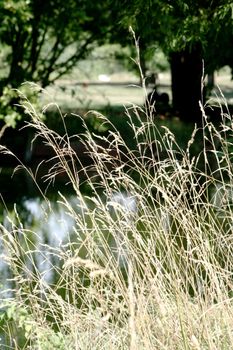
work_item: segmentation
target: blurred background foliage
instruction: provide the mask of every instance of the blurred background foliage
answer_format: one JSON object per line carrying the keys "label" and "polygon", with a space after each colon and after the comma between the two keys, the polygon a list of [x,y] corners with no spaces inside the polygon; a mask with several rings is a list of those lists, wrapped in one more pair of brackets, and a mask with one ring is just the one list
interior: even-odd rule
{"label": "blurred background foliage", "polygon": [[[171,74],[171,97],[174,110],[184,120],[197,120],[201,116],[190,112],[198,109],[201,93],[201,85],[204,69],[206,74],[211,75],[217,70],[224,66],[233,67],[233,50],[231,45],[233,37],[232,12],[232,1],[227,0],[215,1],[197,1],[191,0],[171,2],[170,0],[141,0],[121,1],[101,0],[96,3],[84,0],[68,0],[64,2],[60,0],[45,2],[41,0],[0,0],[0,25],[1,63],[0,72],[1,118],[9,125],[14,126],[21,115],[14,105],[16,104],[15,95],[11,97],[10,88],[18,88],[26,81],[32,81],[38,84],[43,88],[53,85],[65,76],[77,81],[94,80],[102,73],[106,75],[127,71],[133,73],[129,78],[139,75],[137,52],[134,39],[128,28],[133,27],[140,49],[140,64],[143,75],[151,75],[170,70]],[[204,59],[204,68],[201,63]],[[87,106],[89,101],[85,101]]]}

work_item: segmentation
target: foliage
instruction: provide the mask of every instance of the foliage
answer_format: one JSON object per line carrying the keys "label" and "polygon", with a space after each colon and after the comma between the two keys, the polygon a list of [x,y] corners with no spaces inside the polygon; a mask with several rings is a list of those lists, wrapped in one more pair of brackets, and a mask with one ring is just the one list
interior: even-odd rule
{"label": "foliage", "polygon": [[17,88],[26,81],[31,81],[39,84],[44,87],[52,83],[57,79],[71,70],[79,60],[84,58],[89,51],[98,43],[106,42],[109,30],[113,27],[113,23],[111,19],[114,14],[109,10],[108,1],[95,2],[79,0],[78,2],[73,0],[68,0],[64,2],[59,0],[46,2],[41,0],[0,0],[0,19],[1,23],[0,34],[0,41],[4,49],[2,52],[2,60],[7,63],[9,68],[5,70],[5,76],[1,76],[0,87],[0,93],[1,97],[0,106],[0,112],[8,125],[15,126],[16,122],[20,117],[19,111],[16,111],[13,105],[15,101],[15,93],[10,88]]}
{"label": "foliage", "polygon": [[[1,303],[0,308],[1,306],[0,321],[0,326],[1,334],[4,335],[5,341],[11,343],[13,347],[13,339],[15,339],[15,343],[19,346],[23,346],[24,343],[27,343],[26,339],[28,338],[32,331],[32,320],[27,312],[26,307],[19,307],[15,301],[8,302],[6,301]],[[11,341],[11,335],[12,337],[12,344]]]}
{"label": "foliage", "polygon": [[[69,0],[64,2],[59,0],[48,2],[37,0],[19,1],[13,0],[9,1],[1,0],[0,5],[0,17],[1,23],[0,36],[1,42],[10,47],[11,51],[8,55],[8,61],[10,65],[9,75],[4,78],[4,85],[10,84],[14,87],[18,88],[19,84],[27,80],[39,83],[44,87],[51,83],[71,69],[78,60],[85,57],[86,53],[98,42],[103,42],[107,40],[107,34],[109,30],[113,25],[111,22],[112,15],[107,1],[103,1],[96,3],[88,1],[79,1]],[[69,56],[66,56],[67,48],[71,48]]]}
{"label": "foliage", "polygon": [[[124,5],[122,6],[123,16],[122,24],[126,27],[130,25],[133,27],[136,33],[140,38],[140,44],[142,55],[153,47],[159,46],[169,57],[170,53],[180,51],[188,47],[191,51],[193,45],[200,42],[203,49],[207,72],[218,68],[223,65],[224,60],[227,64],[232,65],[232,60],[229,59],[232,55],[231,43],[233,34],[232,17],[232,1],[228,0],[216,1],[195,1],[191,0],[181,1],[165,1],[161,0],[149,1],[134,0],[130,1],[124,1]],[[221,48],[221,54],[218,54],[217,47]]]}
{"label": "foliage", "polygon": [[36,331],[35,324],[38,328],[38,325],[33,318],[33,315],[30,315],[28,311],[26,306],[16,302],[13,300],[9,302],[4,302],[0,305],[1,309],[0,320],[0,333],[3,337],[4,343],[0,342],[3,346],[7,343],[9,343],[9,346],[16,347],[20,349],[24,349],[33,344],[33,348],[36,348],[42,350],[51,350],[55,349],[61,350],[65,349],[68,344],[65,342],[64,337],[61,333],[48,328],[42,332]]}
{"label": "foliage", "polygon": [[17,101],[18,97],[18,96],[17,92],[7,86],[3,90],[0,99],[1,110],[0,119],[4,120],[7,126],[15,127],[16,125],[17,120],[21,120],[21,115],[17,112],[15,106],[11,106],[13,101]]}
{"label": "foliage", "polygon": [[[34,106],[38,111],[39,105],[39,96],[40,88],[38,87],[36,89],[34,84],[28,84],[24,84],[18,89],[14,89],[8,86],[4,87],[2,94],[0,97],[0,120],[4,120],[6,126],[15,128],[17,123],[22,119],[22,109],[20,106],[21,101],[26,99],[30,100],[34,105]],[[42,114],[39,113],[42,119]],[[26,117],[24,120],[26,121]]]}
{"label": "foliage", "polygon": [[[11,111],[12,107],[6,108],[5,104],[10,98],[10,94],[6,95],[11,87],[18,88],[21,83],[27,80],[39,83],[43,87],[52,83],[71,70],[79,61],[87,56],[97,44],[120,43],[124,46],[129,46],[133,56],[135,57],[135,47],[128,30],[130,24],[135,31],[137,36],[140,36],[141,64],[142,73],[146,74],[149,71],[155,73],[156,69],[165,68],[160,66],[160,56],[156,56],[156,52],[163,51],[170,61],[172,52],[187,50],[191,52],[198,44],[205,61],[205,72],[210,73],[224,65],[228,64],[232,67],[232,50],[230,44],[233,36],[232,29],[232,4],[230,0],[213,1],[209,2],[188,0],[175,2],[158,0],[150,1],[133,0],[113,3],[109,0],[97,2],[69,0],[65,2],[58,0],[46,3],[41,0],[0,0],[0,18],[1,22],[0,39],[3,49],[1,55],[5,67],[7,62],[9,67],[1,79],[0,86],[0,95],[3,94],[3,103],[1,115],[8,113],[8,120],[17,120],[15,112]],[[121,48],[112,54],[125,61],[126,50]],[[190,91],[190,95],[194,95],[200,97],[200,93],[195,95],[194,91]],[[217,49],[221,54],[215,54]],[[194,85],[196,81],[189,84]],[[190,104],[191,109],[195,108]],[[175,89],[179,89],[178,84]]]}

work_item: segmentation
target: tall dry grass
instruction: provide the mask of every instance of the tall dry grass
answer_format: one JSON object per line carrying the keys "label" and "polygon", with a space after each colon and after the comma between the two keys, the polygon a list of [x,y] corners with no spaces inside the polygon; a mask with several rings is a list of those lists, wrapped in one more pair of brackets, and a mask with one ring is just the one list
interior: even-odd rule
{"label": "tall dry grass", "polygon": [[[203,108],[203,128],[195,128],[186,149],[180,148],[173,133],[168,128],[158,128],[152,115],[135,106],[126,110],[126,119],[133,131],[137,147],[132,151],[112,124],[108,138],[91,134],[87,127],[85,135],[76,135],[71,138],[66,133],[64,116],[64,136],[48,129],[28,100],[24,100],[23,107],[31,117],[29,125],[53,152],[51,167],[43,180],[53,182],[59,174],[66,174],[68,182],[72,184],[77,200],[75,207],[61,192],[60,202],[66,212],[73,220],[73,227],[59,246],[54,247],[40,240],[37,233],[22,225],[19,213],[7,226],[1,226],[1,235],[4,246],[3,257],[10,271],[11,286],[2,302],[1,326],[4,331],[2,342],[15,349],[160,349],[233,349],[233,313],[232,274],[233,270],[232,199],[233,172],[232,167],[232,121],[229,115],[222,113],[222,123],[218,128],[208,121]],[[84,165],[78,152],[73,149],[74,143],[87,152],[88,162]],[[85,182],[89,189],[89,196],[80,192],[81,182]],[[45,195],[44,221],[51,207]],[[202,145],[198,154],[193,155],[191,149],[197,143]],[[46,268],[41,271],[39,264],[42,260]],[[99,115],[103,123],[109,123],[108,119]],[[2,152],[10,153],[2,146]],[[46,273],[53,278],[45,278]]]}

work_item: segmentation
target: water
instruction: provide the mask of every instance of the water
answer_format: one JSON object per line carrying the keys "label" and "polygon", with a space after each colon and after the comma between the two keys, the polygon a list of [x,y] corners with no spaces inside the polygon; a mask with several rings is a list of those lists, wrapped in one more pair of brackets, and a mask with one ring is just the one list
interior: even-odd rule
{"label": "water", "polygon": [[[63,263],[60,256],[62,249],[74,242],[78,248],[82,244],[85,239],[85,232],[92,229],[92,222],[90,218],[91,212],[98,208],[98,202],[95,209],[95,204],[87,199],[82,198],[82,203],[70,186],[65,186],[63,181],[55,186],[50,186],[47,192],[48,200],[41,196],[35,186],[27,175],[21,172],[11,178],[12,169],[4,169],[3,181],[1,183],[2,200],[0,206],[0,211],[1,223],[10,233],[15,226],[18,237],[20,246],[31,245],[31,252],[24,260],[27,267],[28,271],[36,269],[38,277],[43,282],[51,284],[56,279],[54,266],[61,267]],[[103,194],[101,199],[109,212],[113,219],[122,212],[126,224],[133,220],[137,210],[137,204],[135,198],[128,193],[122,192],[115,192],[107,202]],[[120,231],[116,235],[118,239],[114,239],[110,233],[105,229],[106,238],[112,250],[112,253],[121,268],[126,265],[127,255],[123,242]],[[0,277],[1,288],[1,292],[10,289],[11,285],[8,281],[9,273],[7,262],[8,261],[7,250],[0,239],[0,246],[2,258],[0,262],[1,278]],[[82,217],[84,228],[78,226],[76,214]],[[84,249],[79,252],[85,258],[86,250]],[[67,203],[62,199],[60,192],[65,196]],[[85,204],[88,208],[89,215],[85,213]],[[8,291],[5,295],[10,296]]]}
{"label": "water", "polygon": [[[10,232],[15,224],[25,230],[28,230],[28,236],[33,242],[36,253],[34,258],[37,269],[43,280],[49,283],[53,282],[54,274],[54,270],[50,267],[54,264],[61,264],[56,253],[61,247],[74,241],[78,244],[82,244],[83,237],[75,217],[75,213],[82,216],[86,226],[83,231],[88,232],[88,224],[91,228],[91,219],[85,213],[85,205],[89,208],[89,212],[98,208],[98,202],[96,205],[92,202],[82,198],[83,204],[74,192],[70,186],[64,186],[64,179],[59,179],[58,183],[54,186],[50,186],[47,192],[48,201],[41,195],[36,187],[27,175],[21,171],[12,177],[13,169],[5,168],[1,173],[0,194],[1,192],[0,211],[0,216],[1,224]],[[116,192],[105,202],[104,194],[102,199],[105,204],[106,208],[114,219],[121,213],[126,225],[133,221],[138,209],[138,204],[136,200],[130,193],[122,192]],[[124,249],[123,241],[119,227],[118,241],[112,238],[107,231],[108,241],[120,266],[124,266],[127,259],[127,254]],[[0,240],[0,285],[1,291],[10,288],[7,277],[9,272],[6,261],[7,259],[7,254],[1,239]],[[226,186],[223,188],[216,187],[213,192],[212,199],[214,207],[221,209],[227,197],[232,197],[232,190]],[[171,219],[169,213],[159,211],[161,227],[162,225],[164,232],[169,232],[171,224]],[[59,191],[64,194],[70,209],[64,202],[59,194]],[[33,263],[28,259],[28,265]],[[85,248],[83,255],[85,259]],[[47,188],[42,183],[42,187]],[[72,209],[74,214],[71,213]]]}

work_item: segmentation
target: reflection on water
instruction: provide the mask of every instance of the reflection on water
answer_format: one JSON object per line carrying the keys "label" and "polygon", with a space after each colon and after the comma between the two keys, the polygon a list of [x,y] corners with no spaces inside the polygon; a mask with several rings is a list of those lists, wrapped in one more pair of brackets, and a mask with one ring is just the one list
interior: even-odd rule
{"label": "reflection on water", "polygon": [[[66,213],[63,206],[57,202],[51,203],[52,207],[48,210],[46,201],[36,198],[23,200],[23,208],[27,214],[27,219],[24,226],[35,232],[37,236],[37,240],[35,249],[37,250],[36,260],[38,272],[41,273],[42,278],[47,282],[52,282],[53,277],[52,270],[53,263],[58,265],[60,261],[56,261],[56,255],[49,252],[49,247],[52,247],[53,252],[63,244],[67,243],[73,230],[75,219]],[[78,203],[77,197],[71,195],[69,198],[69,202],[73,207],[77,207]]]}
{"label": "reflection on water", "polygon": [[112,195],[112,197],[108,203],[108,206],[114,210],[114,206],[119,205],[126,211],[129,213],[135,213],[137,210],[137,206],[135,198],[129,194],[127,194],[123,192],[117,192]]}
{"label": "reflection on water", "polygon": [[[28,216],[25,225],[29,226],[37,232],[39,237],[45,241],[43,242],[55,247],[60,245],[67,237],[74,223],[74,219],[70,215],[66,214],[62,205],[57,202],[53,202],[51,210],[47,213],[46,210],[47,205],[45,201],[38,198],[33,198],[23,201],[23,207],[26,211]],[[69,202],[71,206],[76,207],[78,203],[77,197],[71,195],[69,198]],[[44,219],[47,217],[46,222]],[[45,236],[49,236],[46,239]]]}
{"label": "reflection on water", "polygon": [[[15,224],[27,231],[28,240],[32,246],[31,252],[31,256],[28,255],[25,261],[29,270],[36,270],[39,275],[40,280],[48,283],[52,283],[55,277],[54,275],[55,271],[54,266],[62,266],[60,253],[63,248],[71,242],[76,242],[76,249],[85,239],[85,234],[92,230],[92,224],[89,215],[92,211],[99,210],[98,205],[98,201],[95,207],[94,202],[87,202],[87,198],[80,204],[80,199],[72,192],[67,192],[65,196],[68,206],[66,204],[58,194],[55,188],[48,202],[34,193],[30,196],[24,197],[17,196],[17,180],[15,180],[15,187],[12,187],[12,192],[11,196],[15,195],[17,202],[17,206],[9,205],[8,209],[8,202],[3,206],[0,212],[2,225],[10,232]],[[122,235],[122,227],[126,226],[132,222],[138,213],[138,204],[134,196],[129,193],[123,192],[114,192],[110,198],[102,198],[105,208],[113,219],[122,220],[122,225],[118,225],[115,230],[114,235],[108,232],[108,228],[99,226],[102,233],[106,235],[106,239],[111,249],[111,251],[119,266],[126,268],[128,257],[124,238]],[[9,272],[6,261],[7,259],[7,252],[0,238],[0,285],[1,291],[6,290],[11,287],[9,280],[8,282]],[[224,188],[216,187],[212,195],[214,207],[219,208],[223,208],[224,202],[229,203],[229,197],[233,196],[226,184]],[[170,231],[172,225],[170,213],[158,208],[157,213],[159,222],[162,230],[166,233]],[[81,215],[86,226],[83,233],[76,219],[75,214]],[[78,253],[85,254],[80,256],[85,258],[86,250],[84,249]],[[85,215],[85,204],[89,209],[89,214]],[[30,189],[29,181],[24,180],[24,182]],[[10,189],[11,185],[8,183],[7,188]],[[19,189],[22,187],[22,183],[20,183]],[[21,178],[18,178],[19,183]]]}
{"label": "reflection on water", "polygon": [[[3,226],[13,235],[15,234],[13,230],[16,229],[17,238],[22,246],[26,244],[32,246],[31,253],[25,258],[24,258],[28,271],[32,271],[36,269],[38,276],[40,275],[40,279],[48,283],[52,282],[54,271],[53,266],[60,266],[59,257],[56,256],[56,249],[69,241],[73,231],[74,223],[74,218],[66,212],[64,206],[56,200],[50,202],[50,208],[45,200],[38,197],[24,198],[11,210],[4,208],[1,213]],[[1,273],[0,278],[1,287],[1,292],[11,288],[12,284],[8,281],[10,276],[7,263],[8,257],[7,247],[3,243],[2,239],[0,239],[1,258],[0,263],[0,269]],[[70,194],[69,199],[70,205],[78,211],[78,200],[76,196]],[[24,239],[24,234],[28,238]],[[20,229],[22,227],[22,233]]]}
{"label": "reflection on water", "polygon": [[[70,208],[60,198],[56,189],[48,202],[44,199],[37,196],[22,197],[15,206],[7,209],[8,204],[2,206],[0,214],[2,218],[1,223],[10,233],[14,224],[26,230],[28,238],[33,247],[33,252],[30,257],[28,256],[26,262],[28,270],[36,269],[40,279],[48,283],[52,283],[54,279],[54,266],[62,266],[61,257],[57,252],[67,245],[71,242],[76,242],[76,249],[80,245],[85,238],[76,220],[75,213],[83,215],[83,219],[87,227],[87,233],[89,224],[91,229],[90,217],[84,213],[84,203],[86,203],[90,213],[96,209],[99,210],[98,202],[96,207],[85,199],[81,204],[79,198],[73,193],[67,193],[65,197]],[[133,221],[138,212],[138,204],[135,197],[125,192],[115,192],[111,197],[102,199],[106,209],[110,214],[113,219],[122,218],[122,226],[126,225]],[[122,236],[121,227],[117,226],[113,237],[106,228],[100,228],[104,234],[118,265],[125,268],[128,260],[124,237]],[[11,286],[8,280],[9,272],[6,261],[7,259],[7,253],[2,241],[0,238],[0,285],[1,291],[9,289]],[[226,196],[232,198],[232,193],[225,188],[216,188],[213,195],[213,203],[216,208],[222,208]],[[170,214],[165,211],[158,210],[159,222],[164,232],[169,232],[172,224]],[[85,258],[85,254],[81,257]]]}
{"label": "reflection on water", "polygon": [[[12,210],[2,209],[2,224],[10,233],[15,223],[18,228],[17,233],[19,240],[19,245],[26,246],[26,250],[31,251],[22,259],[27,266],[27,274],[35,270],[43,290],[43,282],[48,283],[53,283],[56,278],[56,267],[60,268],[64,262],[61,261],[61,251],[67,247],[70,249],[70,242],[75,242],[76,248],[80,246],[85,238],[82,231],[84,229],[79,227],[75,214],[81,215],[87,228],[85,232],[92,229],[92,224],[89,216],[91,212],[98,208],[94,208],[92,203],[86,199],[81,203],[77,196],[73,194],[66,194],[67,205],[58,194],[53,196],[53,199],[48,202],[44,199],[37,197],[23,197]],[[102,198],[104,204],[113,219],[122,215],[122,220],[126,220],[125,224],[129,223],[134,217],[137,211],[137,204],[135,198],[129,194],[120,192],[113,194],[109,200]],[[119,226],[115,235],[116,239],[109,233],[107,229],[103,229],[102,233],[106,235],[106,240],[118,265],[125,268],[127,264],[127,249],[124,244],[124,238]],[[2,290],[12,287],[8,283],[9,272],[7,266],[4,260],[7,260],[7,250],[3,247],[3,243],[0,239],[0,247],[3,259],[0,262]],[[85,258],[86,249],[78,251],[82,258]],[[85,214],[85,204],[89,209],[89,215]],[[20,226],[22,229],[23,234],[20,231]]]}

